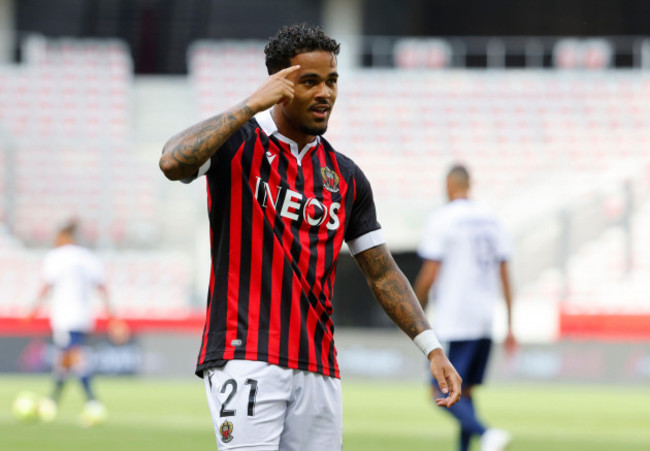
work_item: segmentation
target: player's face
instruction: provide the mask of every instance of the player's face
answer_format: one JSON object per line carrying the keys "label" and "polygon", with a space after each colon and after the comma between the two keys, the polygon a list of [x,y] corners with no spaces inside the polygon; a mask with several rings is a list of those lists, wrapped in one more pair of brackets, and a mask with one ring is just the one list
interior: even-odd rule
{"label": "player's face", "polygon": [[300,68],[288,77],[294,82],[294,97],[291,102],[283,105],[281,111],[291,130],[287,136],[299,142],[313,140],[314,136],[324,134],[327,129],[328,121],[337,96],[337,82],[338,78],[336,57],[332,53],[323,51],[315,51],[300,54],[291,59],[291,65],[300,65]]}

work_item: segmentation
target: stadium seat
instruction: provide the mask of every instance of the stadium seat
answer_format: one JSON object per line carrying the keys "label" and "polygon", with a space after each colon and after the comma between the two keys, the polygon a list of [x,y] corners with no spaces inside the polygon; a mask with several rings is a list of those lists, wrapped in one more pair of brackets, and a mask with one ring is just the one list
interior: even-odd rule
{"label": "stadium seat", "polygon": [[[16,67],[0,67],[0,115],[13,141],[15,188],[14,198],[15,214],[14,233],[30,244],[49,244],[58,220],[67,215],[76,215],[89,224],[85,231],[85,240],[93,242],[106,234],[98,224],[107,223],[104,228],[109,230],[107,238],[119,245],[135,237],[128,231],[143,224],[154,224],[156,179],[148,163],[127,149],[132,146],[132,102],[133,66],[129,50],[123,42],[116,40],[70,39],[50,39],[39,36],[29,36],[23,43],[24,63]],[[111,222],[123,225],[112,227]],[[118,213],[110,212],[113,206]]]}

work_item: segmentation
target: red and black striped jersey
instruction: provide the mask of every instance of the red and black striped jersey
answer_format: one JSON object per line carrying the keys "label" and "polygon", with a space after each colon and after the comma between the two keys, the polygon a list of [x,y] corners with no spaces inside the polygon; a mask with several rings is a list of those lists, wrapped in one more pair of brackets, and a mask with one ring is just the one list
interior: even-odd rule
{"label": "red and black striped jersey", "polygon": [[334,342],[331,304],[337,259],[344,239],[354,254],[383,243],[370,185],[360,168],[350,159],[337,152],[321,136],[300,151],[296,144],[278,133],[268,110],[249,121],[230,138],[201,169],[198,175],[206,174],[212,262],[205,326],[196,371],[201,377],[203,370],[233,359],[259,360],[289,368],[300,369],[339,378]]}

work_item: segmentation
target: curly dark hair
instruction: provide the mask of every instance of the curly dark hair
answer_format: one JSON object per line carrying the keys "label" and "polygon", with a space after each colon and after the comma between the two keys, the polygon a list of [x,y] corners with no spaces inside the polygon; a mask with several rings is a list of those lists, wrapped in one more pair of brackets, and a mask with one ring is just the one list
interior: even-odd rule
{"label": "curly dark hair", "polygon": [[314,51],[323,51],[330,52],[335,55],[338,55],[340,48],[340,44],[323,32],[321,28],[317,26],[311,26],[305,23],[282,27],[274,36],[270,37],[264,51],[266,56],[265,62],[269,75],[277,72],[285,68],[290,67],[290,59],[299,54]]}

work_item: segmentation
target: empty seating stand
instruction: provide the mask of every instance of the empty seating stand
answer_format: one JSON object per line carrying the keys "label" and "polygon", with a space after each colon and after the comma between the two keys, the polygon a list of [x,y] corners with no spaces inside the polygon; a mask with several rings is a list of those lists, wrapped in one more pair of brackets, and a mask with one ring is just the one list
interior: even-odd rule
{"label": "empty seating stand", "polygon": [[[465,71],[448,68],[449,52],[443,42],[404,41],[395,47],[395,69],[363,69],[340,74],[339,95],[326,136],[336,148],[357,161],[372,183],[380,221],[392,249],[414,250],[425,217],[432,208],[444,202],[444,174],[452,162],[467,163],[474,176],[474,195],[502,213],[510,229],[520,235],[542,218],[555,217],[560,210],[599,196],[600,191],[630,180],[640,189],[640,197],[650,192],[650,76],[640,71],[608,70],[612,55],[598,41],[580,42],[574,50],[575,68],[558,45],[555,60],[564,70],[507,70]],[[265,79],[261,43],[199,43],[189,53],[189,67],[196,96],[198,117],[208,117],[244,99]],[[620,258],[604,258],[612,253],[606,237],[598,241],[599,257],[576,258],[571,264],[572,291],[566,305],[575,309],[584,304],[579,299],[590,300],[609,278],[620,279]],[[562,296],[559,276],[547,272],[528,290],[522,290],[519,297],[552,305]],[[628,294],[616,299],[638,312],[647,307],[647,302]],[[596,260],[607,267],[588,280],[589,269],[577,269]],[[640,293],[637,282],[629,282],[621,293]],[[610,277],[601,277],[602,271],[609,271]],[[604,299],[602,304],[617,305]]]}
{"label": "empty seating stand", "polygon": [[24,65],[0,68],[0,121],[14,144],[11,150],[14,163],[13,232],[30,244],[45,244],[50,241],[57,224],[66,217],[77,216],[86,225],[82,231],[87,242],[101,240],[129,244],[129,230],[146,225],[153,228],[155,208],[155,172],[134,152],[132,105],[133,66],[128,48],[120,40],[47,39],[36,35],[24,40]]}

